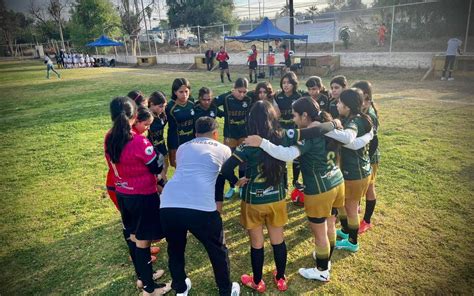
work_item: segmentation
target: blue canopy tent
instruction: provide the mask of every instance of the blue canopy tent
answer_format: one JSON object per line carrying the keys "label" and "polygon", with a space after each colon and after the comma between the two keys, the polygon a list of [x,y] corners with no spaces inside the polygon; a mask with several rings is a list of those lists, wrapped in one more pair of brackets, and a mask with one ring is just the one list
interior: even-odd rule
{"label": "blue canopy tent", "polygon": [[116,48],[114,47],[119,46],[124,46],[124,44],[120,42],[115,41],[111,39],[104,35],[101,35],[100,37],[93,42],[86,44],[86,46],[92,47],[96,47],[96,54],[98,54],[97,51],[97,47],[106,47],[113,46],[115,51],[115,55],[117,55]]}
{"label": "blue canopy tent", "polygon": [[[224,36],[224,48],[226,40],[234,40],[246,42],[257,41],[268,42],[272,40],[306,40],[305,55],[306,59],[307,53],[308,35],[298,35],[290,34],[279,29],[275,27],[271,21],[266,17],[265,17],[259,26],[252,30],[240,36]],[[265,53],[263,50],[263,58],[265,61]]]}
{"label": "blue canopy tent", "polygon": [[87,46],[94,47],[99,47],[118,46],[124,46],[124,44],[120,42],[115,41],[110,39],[104,35],[103,35],[93,42],[87,44]]}

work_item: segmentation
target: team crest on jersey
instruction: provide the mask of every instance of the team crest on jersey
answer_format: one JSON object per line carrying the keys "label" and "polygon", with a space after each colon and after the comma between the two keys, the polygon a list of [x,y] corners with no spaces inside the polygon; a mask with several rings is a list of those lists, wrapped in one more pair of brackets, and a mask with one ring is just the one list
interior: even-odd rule
{"label": "team crest on jersey", "polygon": [[243,102],[242,106],[243,108],[247,108],[248,104],[245,102]]}
{"label": "team crest on jersey", "polygon": [[210,117],[215,117],[215,115],[214,111],[211,111],[210,113]]}
{"label": "team crest on jersey", "polygon": [[150,156],[151,155],[152,155],[154,150],[153,146],[148,146],[147,148],[146,146],[145,153],[145,154]]}
{"label": "team crest on jersey", "polygon": [[292,139],[292,137],[293,139],[295,135],[295,131],[293,129],[289,129],[288,131],[287,129],[287,133],[286,131],[288,137]]}
{"label": "team crest on jersey", "polygon": [[194,115],[195,113],[193,109],[190,111],[191,115],[195,116]]}

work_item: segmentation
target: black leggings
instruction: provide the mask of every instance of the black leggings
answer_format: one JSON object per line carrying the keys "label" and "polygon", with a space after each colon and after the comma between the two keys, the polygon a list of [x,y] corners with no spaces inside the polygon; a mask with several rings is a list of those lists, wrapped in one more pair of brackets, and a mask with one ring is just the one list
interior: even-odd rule
{"label": "black leggings", "polygon": [[219,289],[219,295],[230,295],[232,286],[230,279],[230,268],[228,254],[228,250],[224,242],[224,236],[221,217],[217,211],[210,212],[181,208],[160,208],[162,225],[168,245],[169,267],[172,279],[172,288],[178,293],[183,293],[186,289],[185,278],[186,280],[185,263],[184,253],[187,241],[187,231],[191,232],[203,245],[207,252],[213,268],[216,283]]}

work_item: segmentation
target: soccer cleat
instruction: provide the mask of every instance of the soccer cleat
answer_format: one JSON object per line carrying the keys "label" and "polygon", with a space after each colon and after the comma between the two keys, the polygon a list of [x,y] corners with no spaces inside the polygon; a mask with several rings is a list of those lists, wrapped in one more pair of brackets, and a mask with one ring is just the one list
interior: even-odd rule
{"label": "soccer cleat", "polygon": [[455,80],[454,79],[453,77],[450,77],[446,80],[451,81]]}
{"label": "soccer cleat", "polygon": [[316,268],[300,268],[298,271],[300,275],[307,279],[314,280],[322,281],[323,282],[328,282],[330,279],[330,275],[328,270],[322,271],[321,271]]}
{"label": "soccer cleat", "polygon": [[362,234],[372,228],[374,226],[370,223],[368,223],[364,220],[363,219],[360,223],[359,230],[358,229],[358,234]]}
{"label": "soccer cleat", "polygon": [[158,254],[160,252],[160,248],[156,246],[151,246],[150,249],[151,254],[154,255]]}
{"label": "soccer cleat", "polygon": [[348,233],[345,233],[341,230],[343,229],[339,229],[336,231],[336,235],[341,238],[344,239],[348,239],[349,235]]}
{"label": "soccer cleat", "polygon": [[252,276],[245,274],[241,276],[241,280],[242,284],[250,288],[255,290],[260,293],[264,293],[266,290],[266,286],[263,280],[263,278],[258,285],[254,283],[253,276]]}
{"label": "soccer cleat", "polygon": [[[328,271],[332,270],[331,269],[331,261],[329,261],[328,264]],[[313,259],[316,260],[316,251],[313,251],[312,255],[313,253]]]}
{"label": "soccer cleat", "polygon": [[288,287],[286,279],[286,276],[277,280],[276,277],[277,273],[276,269],[273,273],[273,277],[274,281],[277,286],[277,289],[280,291],[285,291],[289,288]]}
{"label": "soccer cleat", "polygon": [[232,285],[231,296],[239,296],[240,294],[240,286],[237,282],[233,282]]}
{"label": "soccer cleat", "polygon": [[235,192],[235,188],[234,187],[230,187],[232,188],[228,188],[230,189],[228,190],[227,191],[224,195],[225,198],[230,199],[234,196]]}
{"label": "soccer cleat", "polygon": [[441,77],[441,81],[444,81],[448,79],[445,77]]}
{"label": "soccer cleat", "polygon": [[188,278],[186,278],[185,281],[187,288],[183,293],[177,293],[176,296],[187,296],[192,286],[191,280]]}
{"label": "soccer cleat", "polygon": [[344,240],[336,241],[336,245],[335,248],[339,250],[346,250],[352,252],[357,252],[359,249],[359,244],[355,244],[351,243],[348,239],[342,239]]}

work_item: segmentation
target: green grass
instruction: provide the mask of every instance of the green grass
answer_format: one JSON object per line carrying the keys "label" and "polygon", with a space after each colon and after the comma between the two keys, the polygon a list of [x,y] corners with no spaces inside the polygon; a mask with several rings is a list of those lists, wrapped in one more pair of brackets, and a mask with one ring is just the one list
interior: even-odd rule
{"label": "green grass", "polygon": [[[139,293],[134,287],[134,277],[122,236],[119,215],[103,190],[106,168],[102,148],[104,134],[110,126],[108,103],[112,97],[125,94],[132,89],[140,89],[147,94],[159,89],[169,93],[172,80],[176,77],[188,77],[195,93],[200,86],[210,86],[217,94],[229,90],[230,84],[219,85],[218,73],[184,72],[162,69],[84,69],[62,70],[63,79],[45,80],[44,65],[40,62],[0,62],[0,199],[0,295],[55,294],[133,295]],[[473,230],[474,196],[474,99],[470,86],[473,80],[465,77],[452,83],[433,81],[418,82],[423,73],[419,71],[345,69],[339,73],[347,75],[351,83],[357,79],[368,79],[373,82],[376,101],[380,110],[381,126],[380,138],[382,157],[377,184],[378,202],[373,220],[376,227],[361,238],[361,249],[356,255],[337,250],[334,256],[330,283],[324,284],[303,280],[297,273],[298,268],[311,265],[312,238],[302,209],[288,205],[290,219],[285,232],[288,249],[288,263],[289,291],[285,294],[474,294]],[[239,201],[225,202],[224,226],[230,253],[232,279],[237,281],[241,274],[250,272],[249,242],[245,232],[239,224]],[[189,238],[186,255],[188,276],[193,280],[193,295],[216,294],[212,270],[204,250],[194,238]],[[264,278],[269,288],[267,294],[279,294],[272,283],[273,257],[268,239],[265,246]],[[166,268],[166,243],[162,242],[157,267]],[[246,288],[241,288],[246,294],[251,292]]]}

